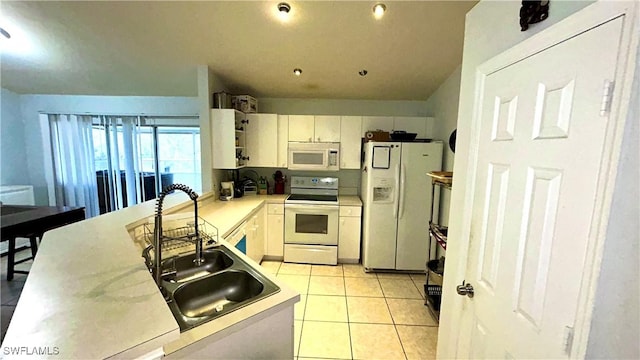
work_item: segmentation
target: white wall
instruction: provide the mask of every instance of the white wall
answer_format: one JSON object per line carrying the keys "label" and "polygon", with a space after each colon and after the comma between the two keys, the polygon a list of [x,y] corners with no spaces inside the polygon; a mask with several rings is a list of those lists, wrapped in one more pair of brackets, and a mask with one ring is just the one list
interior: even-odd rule
{"label": "white wall", "polygon": [[260,98],[258,101],[258,111],[261,113],[273,113],[291,115],[327,115],[380,116],[427,116],[426,109],[424,101],[393,101],[359,100],[319,99],[279,98]]}
{"label": "white wall", "polygon": [[198,89],[198,105],[200,113],[201,164],[202,182],[202,192],[212,191],[216,192],[216,198],[219,194],[219,185],[220,181],[226,181],[225,171],[213,169],[212,152],[211,153],[213,139],[211,135],[210,116],[210,110],[213,106],[213,93],[223,91],[228,91],[225,85],[217,75],[206,65],[198,65],[197,71]]}
{"label": "white wall", "polygon": [[0,185],[30,185],[29,173],[23,166],[27,163],[24,125],[20,111],[20,99],[19,95],[3,88],[1,90],[0,145]]}
{"label": "white wall", "polygon": [[464,279],[466,260],[465,246],[458,239],[462,239],[470,230],[463,225],[469,223],[470,212],[463,208],[466,194],[466,178],[468,165],[470,126],[473,109],[476,68],[482,63],[543,30],[592,3],[591,1],[551,1],[549,16],[545,21],[533,25],[525,32],[520,31],[518,15],[521,1],[489,1],[485,0],[478,3],[466,16],[465,31],[460,87],[460,96],[458,109],[456,158],[454,165],[455,186],[451,198],[450,214],[456,214],[449,218],[449,242],[445,272],[443,298],[438,344],[438,357],[455,357],[455,341],[459,330],[456,326],[457,313],[463,299],[451,290]]}
{"label": "white wall", "polygon": [[83,113],[125,115],[131,114],[138,115],[142,114],[159,116],[182,115],[195,116],[199,111],[196,97],[152,97],[130,96],[86,96],[64,95],[20,95],[20,102],[21,112],[25,128],[25,147],[22,151],[26,152],[28,171],[30,178],[29,184],[34,186],[35,201],[37,205],[49,205],[45,169],[50,166],[45,159],[45,154],[50,153],[50,149],[43,149],[40,121],[40,113],[48,113],[79,114]]}
{"label": "white wall", "polygon": [[[454,163],[454,154],[451,150],[448,144],[448,140],[453,130],[457,128],[458,112],[458,107],[460,91],[461,67],[459,65],[430,97],[426,103],[427,113],[431,116],[435,118],[435,139],[444,140],[443,163],[443,170],[448,171],[453,171]],[[439,210],[439,223],[446,226],[449,222],[450,212],[451,191],[446,189],[441,189],[440,205]],[[438,247],[439,252],[439,256],[444,255],[444,250]]]}

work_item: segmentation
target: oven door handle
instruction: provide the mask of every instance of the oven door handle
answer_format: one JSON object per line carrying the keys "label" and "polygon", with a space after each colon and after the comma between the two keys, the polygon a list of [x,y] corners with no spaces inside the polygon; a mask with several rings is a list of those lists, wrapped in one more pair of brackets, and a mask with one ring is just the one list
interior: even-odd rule
{"label": "oven door handle", "polygon": [[303,205],[285,204],[285,210],[293,210],[300,213],[304,212],[305,213],[309,213],[318,214],[322,212],[339,212],[339,205]]}

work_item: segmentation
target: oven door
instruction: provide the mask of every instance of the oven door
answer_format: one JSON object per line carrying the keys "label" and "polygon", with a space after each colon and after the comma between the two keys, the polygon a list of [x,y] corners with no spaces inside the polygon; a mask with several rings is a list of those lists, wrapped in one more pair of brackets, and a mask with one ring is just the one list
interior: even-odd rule
{"label": "oven door", "polygon": [[338,226],[339,208],[337,205],[289,204],[285,204],[285,243],[294,244],[327,245],[337,245],[338,241]]}

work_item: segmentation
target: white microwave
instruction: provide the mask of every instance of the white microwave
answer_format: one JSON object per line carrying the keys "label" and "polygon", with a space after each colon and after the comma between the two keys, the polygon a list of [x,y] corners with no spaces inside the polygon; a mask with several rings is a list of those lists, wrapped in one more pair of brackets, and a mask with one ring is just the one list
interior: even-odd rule
{"label": "white microwave", "polygon": [[288,169],[293,170],[322,171],[339,171],[339,153],[340,143],[309,143],[289,142],[288,147]]}

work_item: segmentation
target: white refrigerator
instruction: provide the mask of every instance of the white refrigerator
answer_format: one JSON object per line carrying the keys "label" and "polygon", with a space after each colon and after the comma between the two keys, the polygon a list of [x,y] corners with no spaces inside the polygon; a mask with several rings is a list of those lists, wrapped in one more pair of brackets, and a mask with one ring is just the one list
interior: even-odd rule
{"label": "white refrigerator", "polygon": [[428,255],[429,237],[428,225],[431,208],[431,183],[426,174],[431,171],[439,171],[442,167],[443,142],[430,143],[410,142],[365,142],[364,151],[365,155],[362,170],[361,196],[363,203],[363,264],[366,269],[382,269],[424,271]]}

